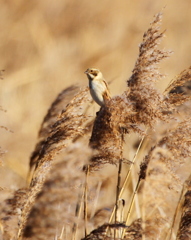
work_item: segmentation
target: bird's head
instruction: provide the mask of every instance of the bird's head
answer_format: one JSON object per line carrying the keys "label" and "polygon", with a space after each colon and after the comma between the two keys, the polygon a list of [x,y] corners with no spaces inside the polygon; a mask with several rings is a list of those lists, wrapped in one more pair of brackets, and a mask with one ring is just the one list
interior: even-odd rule
{"label": "bird's head", "polygon": [[101,72],[99,72],[101,71],[95,68],[88,68],[84,73],[87,75],[88,79],[92,81],[92,80],[97,79],[103,79],[103,76]]}

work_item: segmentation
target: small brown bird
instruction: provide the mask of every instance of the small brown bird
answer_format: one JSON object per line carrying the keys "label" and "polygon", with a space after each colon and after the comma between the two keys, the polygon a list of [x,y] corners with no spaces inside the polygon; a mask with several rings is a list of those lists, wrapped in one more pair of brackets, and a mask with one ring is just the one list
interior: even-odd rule
{"label": "small brown bird", "polygon": [[111,99],[111,97],[107,82],[105,80],[100,70],[93,68],[88,68],[84,73],[86,74],[89,80],[89,86],[91,95],[93,99],[98,105],[102,106],[106,103],[105,102]]}

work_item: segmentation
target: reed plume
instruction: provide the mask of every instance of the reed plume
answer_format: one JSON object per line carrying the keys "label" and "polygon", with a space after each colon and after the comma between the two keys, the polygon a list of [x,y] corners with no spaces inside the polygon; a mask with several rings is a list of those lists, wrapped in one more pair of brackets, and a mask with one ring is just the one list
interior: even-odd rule
{"label": "reed plume", "polygon": [[183,203],[181,207],[181,217],[178,231],[177,235],[177,239],[180,240],[189,240],[191,237],[191,221],[190,223],[191,215],[191,174],[186,181],[184,186],[184,190],[183,192],[184,196],[183,199]]}
{"label": "reed plume", "polygon": [[[24,231],[24,238],[37,239],[51,239],[57,236],[57,238],[63,236],[64,231],[66,235],[69,240],[72,236],[72,228],[74,223],[77,224],[80,229],[83,228],[84,221],[82,217],[78,218],[75,214],[75,207],[78,201],[82,191],[83,191],[83,186],[85,179],[85,174],[82,170],[84,165],[88,165],[88,161],[91,156],[91,151],[88,147],[84,147],[85,143],[82,137],[77,143],[72,143],[66,148],[64,152],[59,155],[54,161],[53,165],[43,185],[42,189],[37,196],[34,204],[32,208],[28,217]],[[81,234],[81,231],[78,232]]]}
{"label": "reed plume", "polygon": [[84,114],[87,104],[90,100],[88,94],[88,89],[86,88],[78,92],[72,100],[68,103],[58,119],[53,125],[52,130],[49,135],[45,142],[40,151],[35,170],[31,183],[27,197],[27,200],[24,205],[22,213],[22,220],[20,226],[20,230],[18,235],[20,239],[29,214],[34,203],[36,196],[40,192],[50,170],[52,165],[52,162],[63,149],[70,144],[71,144],[73,139],[80,135],[82,135],[85,130],[85,125],[89,118],[88,116]]}
{"label": "reed plume", "polygon": [[184,168],[184,164],[188,164],[191,156],[191,144],[190,139],[191,129],[190,118],[183,121],[178,124],[175,129],[170,130],[158,143],[155,147],[153,147],[141,165],[140,177],[144,179],[144,186],[142,190],[143,194],[143,207],[142,205],[143,213],[143,231],[146,238],[152,239],[156,238],[163,239],[167,236],[170,227],[172,223],[173,217],[178,200],[182,184],[187,175],[182,176],[182,172]]}
{"label": "reed plume", "polygon": [[[88,88],[80,89],[76,86],[72,86],[62,91],[54,101],[44,119],[39,132],[39,138],[30,160],[30,169],[33,174],[30,186],[26,189],[17,190],[0,208],[1,220],[0,226],[4,231],[1,235],[6,239],[12,238],[21,239],[85,239],[127,239],[168,239],[169,237],[181,239],[188,239],[190,234],[189,214],[190,208],[190,176],[191,143],[190,92],[191,68],[184,70],[173,79],[163,94],[154,85],[164,77],[159,68],[160,62],[170,56],[172,52],[159,49],[159,45],[164,36],[165,31],[160,31],[162,13],[158,13],[154,18],[148,30],[144,33],[142,42],[139,47],[139,54],[131,75],[127,82],[127,87],[121,95],[114,96],[101,107],[94,120],[88,113],[90,102]],[[127,160],[127,149],[134,151],[132,138],[125,138],[132,133],[141,136],[135,155],[132,159]],[[183,198],[184,202],[181,207],[182,215],[180,219],[175,217],[182,187],[186,179],[186,191]],[[136,211],[132,208],[137,195]],[[135,166],[140,164],[139,175]],[[119,202],[123,203],[123,209],[119,209]],[[111,195],[105,190],[110,188]],[[119,166],[117,175],[115,166]],[[99,214],[103,218],[99,221]],[[110,221],[108,216],[111,212]],[[126,184],[131,183],[130,187]]]}
{"label": "reed plume", "polygon": [[52,131],[52,127],[57,120],[59,115],[61,112],[72,99],[75,94],[80,90],[80,87],[76,86],[73,85],[63,90],[56,98],[53,102],[42,122],[38,135],[38,143],[37,143],[33,152],[31,155],[30,160],[30,171],[32,171],[32,169],[36,164],[39,157],[39,155],[43,146],[46,142],[47,138],[48,138],[51,131]]}
{"label": "reed plume", "polygon": [[166,121],[168,120],[170,111],[173,111],[173,107],[165,100],[163,95],[156,89],[155,85],[156,81],[159,81],[163,75],[159,71],[158,65],[161,61],[169,56],[171,52],[169,51],[163,51],[158,49],[158,45],[164,34],[164,32],[160,33],[160,27],[162,15],[160,12],[155,17],[150,27],[143,37],[143,41],[140,45],[139,50],[139,55],[134,67],[132,75],[127,82],[128,86],[127,90],[120,96],[113,97],[104,107],[102,107],[96,118],[94,125],[90,142],[90,146],[99,152],[92,158],[92,166],[99,166],[106,163],[118,163],[120,156],[120,143],[124,133],[137,132],[140,134],[145,134],[141,126],[141,125],[153,127],[155,122],[160,119]]}

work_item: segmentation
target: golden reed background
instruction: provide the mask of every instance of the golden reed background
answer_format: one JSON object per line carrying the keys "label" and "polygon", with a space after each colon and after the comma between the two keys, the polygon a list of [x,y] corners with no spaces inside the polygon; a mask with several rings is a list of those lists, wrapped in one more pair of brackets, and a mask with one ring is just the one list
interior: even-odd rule
{"label": "golden reed background", "polygon": [[4,168],[0,168],[0,186],[16,189],[24,186],[28,169],[29,157],[35,145],[38,131],[43,118],[48,108],[53,100],[61,90],[73,83],[79,83],[87,86],[87,79],[83,72],[89,67],[96,67],[101,69],[107,81],[113,80],[110,86],[112,95],[121,94],[126,85],[125,81],[130,75],[137,57],[139,44],[154,15],[165,7],[162,27],[167,30],[165,38],[161,45],[168,49],[173,50],[174,54],[166,61],[162,65],[163,72],[168,74],[159,89],[164,89],[170,79],[181,71],[189,66],[191,62],[191,17],[190,13],[191,5],[191,0],[163,0],[159,1],[147,0],[142,1],[138,0],[133,1],[127,0],[113,1],[109,0],[95,1],[84,0],[80,1],[66,0],[49,1],[51,0],[31,1],[18,0],[8,1],[0,0],[0,69],[5,69],[4,78],[0,83],[0,103],[7,112],[1,112],[1,125],[8,127],[13,133],[1,129],[1,139],[0,144],[2,148],[8,151],[4,158]]}

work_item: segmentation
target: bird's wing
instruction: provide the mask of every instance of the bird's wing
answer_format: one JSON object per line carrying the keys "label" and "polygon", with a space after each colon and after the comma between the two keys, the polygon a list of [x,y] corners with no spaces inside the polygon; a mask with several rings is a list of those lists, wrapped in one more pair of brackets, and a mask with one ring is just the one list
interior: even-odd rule
{"label": "bird's wing", "polygon": [[106,86],[106,90],[103,94],[103,98],[109,100],[111,99],[111,96],[107,82],[104,80],[103,81]]}

